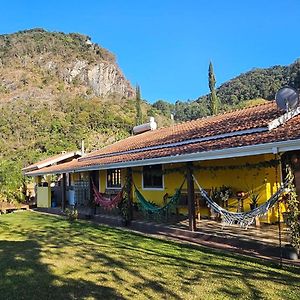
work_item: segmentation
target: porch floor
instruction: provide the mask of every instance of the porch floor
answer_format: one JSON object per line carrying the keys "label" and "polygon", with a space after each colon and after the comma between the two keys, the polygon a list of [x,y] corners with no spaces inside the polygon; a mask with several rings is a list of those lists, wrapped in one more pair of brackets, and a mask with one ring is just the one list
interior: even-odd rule
{"label": "porch floor", "polygon": [[[250,226],[249,225],[248,229],[242,228],[238,225],[230,225],[222,226],[221,222],[213,220],[207,219],[196,220],[197,224],[197,232],[210,235],[224,237],[237,237],[242,240],[247,240],[264,243],[272,245],[279,245],[279,231],[278,224],[274,225],[266,224],[262,223],[260,227]],[[283,244],[288,243],[288,229],[284,223],[280,223],[281,233],[281,239]],[[189,228],[188,220],[184,220],[176,224],[172,225],[172,227],[188,230]]]}

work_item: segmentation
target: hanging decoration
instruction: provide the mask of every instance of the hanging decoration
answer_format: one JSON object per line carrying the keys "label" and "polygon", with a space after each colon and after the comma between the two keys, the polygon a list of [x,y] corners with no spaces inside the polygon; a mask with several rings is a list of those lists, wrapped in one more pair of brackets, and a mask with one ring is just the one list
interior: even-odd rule
{"label": "hanging decoration", "polygon": [[121,201],[123,197],[123,189],[115,196],[111,199],[103,196],[97,189],[94,183],[92,181],[94,196],[94,202],[104,208],[104,209],[111,210],[114,208],[116,208]]}
{"label": "hanging decoration", "polygon": [[263,204],[247,212],[231,212],[223,208],[210,198],[206,191],[201,187],[195,177],[193,176],[194,181],[198,187],[201,195],[205,199],[207,206],[212,208],[215,212],[221,215],[222,221],[225,224],[231,225],[234,224],[238,224],[242,227],[246,228],[253,223],[256,217],[262,216],[266,214],[268,210],[274,206],[276,202],[280,199],[280,195],[290,190],[288,188],[289,182],[288,180],[278,189],[276,193],[272,195],[270,199]]}
{"label": "hanging decoration", "polygon": [[[247,163],[239,165],[229,165],[209,166],[195,165],[192,167],[193,171],[218,171],[229,170],[250,169],[257,169],[272,168],[277,166],[281,163],[280,159],[272,159],[268,161],[264,161],[256,163]],[[162,170],[160,174],[158,175],[164,175],[172,173],[181,173],[185,174],[186,170],[182,167],[177,167],[175,168],[169,168]],[[133,170],[133,173],[138,174],[143,174],[143,170]]]}
{"label": "hanging decoration", "polygon": [[273,160],[258,162],[260,163],[248,163],[239,165],[211,166],[193,166],[193,170],[198,171],[196,170],[211,171],[216,171],[229,170],[248,169],[255,169],[272,168],[277,166],[280,164],[280,160],[278,159],[271,159]]}
{"label": "hanging decoration", "polygon": [[[182,167],[177,167],[175,168],[170,168],[164,169],[161,171],[157,171],[156,175],[164,175],[174,173],[180,173],[185,174],[186,172],[186,170]],[[143,170],[132,170],[133,174],[144,174]]]}

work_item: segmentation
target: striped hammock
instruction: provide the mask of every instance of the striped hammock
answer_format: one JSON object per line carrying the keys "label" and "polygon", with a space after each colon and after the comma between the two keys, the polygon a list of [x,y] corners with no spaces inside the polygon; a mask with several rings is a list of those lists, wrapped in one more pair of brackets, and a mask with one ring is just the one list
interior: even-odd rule
{"label": "striped hammock", "polygon": [[222,221],[225,224],[231,225],[234,224],[238,224],[242,227],[246,228],[253,223],[256,217],[262,216],[266,214],[270,208],[272,208],[276,204],[279,199],[281,194],[290,191],[287,189],[288,181],[281,185],[277,192],[270,197],[265,203],[250,211],[246,212],[236,213],[238,212],[231,212],[223,208],[210,198],[206,191],[201,187],[195,177],[193,176],[194,181],[198,187],[201,195],[206,201],[208,207],[212,208],[215,212],[221,215]]}
{"label": "striped hammock", "polygon": [[105,209],[110,210],[111,210],[117,207],[120,202],[122,201],[123,197],[123,189],[115,196],[111,199],[103,196],[97,189],[94,183],[92,182],[93,189],[94,195],[94,202]]}

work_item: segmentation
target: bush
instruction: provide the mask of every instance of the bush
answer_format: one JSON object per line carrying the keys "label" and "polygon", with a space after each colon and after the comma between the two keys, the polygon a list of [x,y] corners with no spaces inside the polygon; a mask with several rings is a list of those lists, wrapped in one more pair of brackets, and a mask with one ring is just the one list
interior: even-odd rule
{"label": "bush", "polygon": [[71,222],[72,222],[78,219],[78,213],[77,209],[68,209],[68,207],[65,211],[67,219]]}

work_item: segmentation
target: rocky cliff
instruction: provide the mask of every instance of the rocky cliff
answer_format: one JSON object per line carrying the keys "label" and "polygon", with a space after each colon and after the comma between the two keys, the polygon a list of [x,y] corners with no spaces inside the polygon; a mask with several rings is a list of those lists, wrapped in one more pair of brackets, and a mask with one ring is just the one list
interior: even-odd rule
{"label": "rocky cliff", "polygon": [[67,34],[55,32],[48,32],[42,29],[34,29],[0,36],[0,99],[5,100],[9,100],[18,98],[27,99],[31,98],[40,99],[50,99],[62,92],[66,92],[83,97],[90,98],[95,96],[105,98],[113,96],[123,98],[130,98],[134,96],[134,90],[118,66],[112,53],[98,45],[91,42],[91,39],[87,36],[79,34]]}

